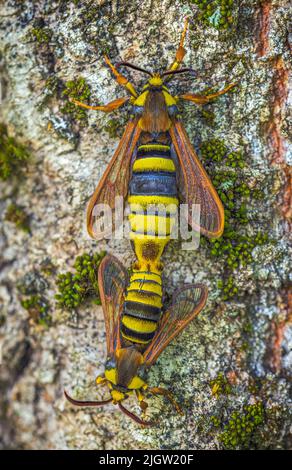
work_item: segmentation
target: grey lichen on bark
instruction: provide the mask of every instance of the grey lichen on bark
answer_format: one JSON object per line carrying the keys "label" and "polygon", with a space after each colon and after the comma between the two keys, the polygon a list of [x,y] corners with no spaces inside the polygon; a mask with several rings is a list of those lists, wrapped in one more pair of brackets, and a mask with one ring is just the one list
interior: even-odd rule
{"label": "grey lichen on bark", "polygon": [[[1,422],[2,448],[146,449],[285,448],[289,448],[289,375],[291,371],[291,304],[289,300],[291,193],[289,150],[289,118],[287,110],[289,49],[288,34],[289,1],[233,1],[234,19],[226,30],[202,20],[197,2],[173,0],[149,1],[26,1],[6,0],[1,3],[1,99],[0,122],[8,126],[8,133],[29,149],[31,156],[21,177],[14,176],[1,184],[1,318]],[[190,17],[190,29],[186,42],[186,65],[197,70],[196,77],[174,80],[173,91],[198,91],[238,81],[236,92],[221,98],[203,110],[187,104],[182,110],[185,126],[199,155],[201,143],[215,138],[231,150],[244,154],[245,166],[234,168],[251,192],[247,204],[247,234],[252,239],[259,232],[267,235],[265,242],[254,247],[249,262],[234,268],[227,267],[223,251],[215,258],[210,255],[211,245],[204,242],[197,251],[183,251],[179,242],[171,243],[164,257],[164,278],[169,293],[186,282],[203,282],[209,286],[209,300],[205,310],[174,343],[167,348],[149,375],[150,385],[164,386],[172,390],[184,410],[184,416],[176,415],[170,405],[157,398],[149,399],[149,414],[160,418],[158,427],[142,430],[111,406],[97,410],[73,409],[63,398],[64,387],[79,399],[96,398],[95,377],[102,372],[105,355],[105,334],[101,308],[89,302],[71,314],[59,308],[54,300],[57,275],[71,268],[76,257],[84,252],[105,250],[113,252],[128,268],[134,259],[128,240],[95,243],[85,234],[85,206],[112,155],[130,111],[129,106],[111,116],[90,112],[77,114],[68,102],[70,94],[99,105],[126,94],[113,79],[103,60],[105,51],[115,63],[123,59],[153,70],[165,69],[173,59],[185,15]],[[22,206],[30,218],[30,233],[21,231],[4,217],[10,203]],[[47,304],[51,319],[38,322],[21,306],[22,294],[38,296],[34,303],[47,315]],[[228,269],[238,293],[225,300],[219,281],[226,278]],[[128,73],[139,89],[145,78],[133,71]],[[255,189],[262,194],[260,198],[252,198]],[[131,400],[131,405],[137,413],[137,405]]]}

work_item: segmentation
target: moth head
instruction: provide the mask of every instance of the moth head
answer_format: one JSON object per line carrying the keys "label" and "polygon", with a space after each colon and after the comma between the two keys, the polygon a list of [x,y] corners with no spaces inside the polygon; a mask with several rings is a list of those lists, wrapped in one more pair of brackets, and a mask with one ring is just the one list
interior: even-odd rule
{"label": "moth head", "polygon": [[156,73],[148,80],[148,84],[152,87],[161,87],[163,83],[163,81],[159,74],[156,74]]}
{"label": "moth head", "polygon": [[145,380],[147,372],[144,364],[144,360],[142,355],[136,348],[129,347],[116,350],[114,354],[107,358],[105,366],[105,373],[101,376],[97,377],[96,382],[97,385],[105,385],[109,388],[110,398],[100,401],[81,401],[73,399],[65,390],[64,395],[70,403],[77,406],[102,406],[106,404],[112,403],[118,406],[121,411],[137,423],[143,426],[151,426],[155,423],[140,418],[125,407],[123,403],[128,397],[134,393],[138,399],[140,408],[144,412],[147,407],[147,403],[143,400],[144,392],[147,388]]}

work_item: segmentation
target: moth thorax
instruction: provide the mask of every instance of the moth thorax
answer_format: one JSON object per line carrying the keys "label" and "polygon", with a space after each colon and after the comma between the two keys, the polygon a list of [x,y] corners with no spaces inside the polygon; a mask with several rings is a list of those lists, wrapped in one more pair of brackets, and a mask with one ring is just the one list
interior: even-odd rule
{"label": "moth thorax", "polygon": [[117,354],[117,372],[118,376],[117,379],[118,384],[126,387],[136,374],[138,367],[142,364],[143,360],[142,354],[133,347],[123,348],[117,351],[116,356]]}
{"label": "moth thorax", "polygon": [[160,91],[156,91],[150,90],[146,98],[142,116],[139,122],[139,124],[143,131],[153,133],[159,133],[168,131],[171,125],[171,122],[163,93]]}

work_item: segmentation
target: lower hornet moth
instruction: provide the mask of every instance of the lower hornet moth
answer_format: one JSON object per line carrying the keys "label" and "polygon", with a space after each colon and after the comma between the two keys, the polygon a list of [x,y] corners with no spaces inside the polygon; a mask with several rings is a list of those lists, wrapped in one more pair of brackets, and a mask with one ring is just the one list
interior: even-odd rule
{"label": "lower hornet moth", "polygon": [[[103,235],[94,227],[94,209],[97,204],[107,204],[114,212],[116,196],[122,196],[129,203],[130,240],[137,259],[132,268],[131,276],[118,260],[108,254],[100,264],[98,275],[99,286],[106,327],[107,355],[104,375],[96,379],[96,384],[104,384],[109,387],[110,397],[103,401],[79,401],[72,398],[65,392],[66,398],[73,404],[79,406],[100,406],[111,402],[118,405],[121,411],[141,425],[151,425],[156,424],[143,418],[147,407],[145,395],[163,395],[171,401],[177,411],[182,411],[169,391],[160,387],[150,388],[146,382],[147,369],[152,366],[165,348],[196,316],[203,308],[207,299],[207,288],[201,284],[187,285],[175,292],[170,307],[163,309],[162,296],[162,264],[160,259],[169,240],[174,221],[174,213],[180,201],[189,205],[188,221],[193,230],[200,231],[206,236],[216,238],[222,234],[224,226],[224,210],[217,193],[200,162],[189,140],[182,124],[177,105],[181,101],[189,101],[199,105],[207,103],[232,89],[237,84],[231,84],[220,91],[208,95],[194,94],[172,95],[166,84],[179,73],[193,72],[192,68],[180,68],[186,51],[183,46],[188,24],[186,20],[174,61],[168,70],[160,74],[151,72],[123,61],[115,67],[106,56],[105,60],[118,83],[126,89],[130,96],[119,98],[103,106],[90,106],[74,100],[75,104],[84,108],[110,112],[116,110],[128,101],[132,104],[132,114],[117,149],[89,203],[87,211],[87,226],[89,234],[99,240]],[[121,67],[129,67],[151,76],[139,95],[125,76],[117,70]],[[142,413],[142,419],[129,411],[122,403],[132,393],[136,394]],[[200,204],[200,224],[194,223],[191,214],[192,204]],[[161,219],[166,227],[164,232],[159,231]],[[153,208],[158,206],[164,208],[163,214]]]}

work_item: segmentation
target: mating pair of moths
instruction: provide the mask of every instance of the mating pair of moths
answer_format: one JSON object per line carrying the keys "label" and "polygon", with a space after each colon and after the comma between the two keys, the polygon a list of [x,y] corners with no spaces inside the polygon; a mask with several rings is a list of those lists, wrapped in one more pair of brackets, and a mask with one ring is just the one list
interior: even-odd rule
{"label": "mating pair of moths", "polygon": [[[130,279],[127,271],[115,257],[108,255],[101,262],[98,274],[99,287],[105,321],[107,344],[107,356],[104,375],[96,379],[97,384],[107,384],[111,397],[103,401],[79,401],[72,398],[65,392],[66,397],[72,404],[80,406],[100,406],[112,402],[118,405],[121,410],[141,425],[153,425],[152,421],[147,421],[133,414],[121,403],[135,391],[143,416],[147,407],[145,394],[165,395],[180,413],[180,408],[168,390],[159,387],[149,388],[145,380],[147,372],[167,345],[175,338],[204,307],[207,297],[207,288],[202,284],[186,285],[174,293],[171,306],[163,312],[162,297],[162,266],[160,259],[171,233],[176,209],[180,201],[188,204],[189,212],[188,222],[194,230],[199,230],[206,236],[215,238],[222,234],[224,226],[224,211],[218,195],[201,164],[188,138],[180,119],[177,104],[181,101],[189,101],[199,105],[207,103],[230,90],[235,85],[231,84],[219,92],[207,95],[191,94],[172,96],[166,84],[177,74],[191,72],[188,68],[179,69],[186,51],[183,46],[187,25],[187,20],[174,61],[168,70],[161,74],[149,72],[126,62],[113,66],[107,57],[105,59],[118,83],[126,89],[130,96],[117,99],[103,106],[89,106],[74,100],[76,105],[109,113],[129,101],[132,105],[132,114],[117,149],[89,203],[87,215],[88,234],[98,239],[101,234],[94,230],[94,207],[98,204],[107,204],[114,211],[116,196],[128,197],[130,230],[130,237],[137,260],[132,267]],[[128,80],[117,70],[123,65],[151,75],[140,95]],[[193,204],[200,204],[200,226],[193,224],[191,209]],[[158,206],[166,208],[163,216],[154,208]],[[161,232],[161,217],[165,230]]]}

